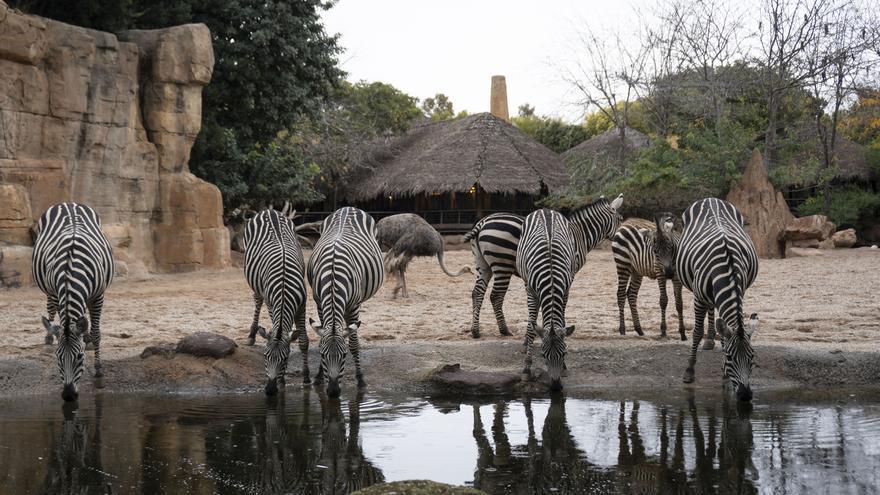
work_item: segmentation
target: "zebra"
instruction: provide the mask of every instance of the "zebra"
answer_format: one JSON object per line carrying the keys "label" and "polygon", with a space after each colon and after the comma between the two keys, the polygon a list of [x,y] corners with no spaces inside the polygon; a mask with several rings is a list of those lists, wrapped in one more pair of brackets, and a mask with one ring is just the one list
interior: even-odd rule
{"label": "zebra", "polygon": [[[464,237],[464,242],[470,242],[475,261],[477,275],[472,294],[473,309],[471,333],[474,339],[480,337],[479,316],[486,290],[490,281],[494,277],[490,298],[501,335],[506,336],[512,335],[507,326],[503,312],[503,303],[512,275],[517,275],[516,260],[517,247],[521,238],[524,216],[508,213],[497,213],[488,216],[479,221]],[[586,256],[601,240],[611,237],[619,228],[622,218],[619,211],[624,199],[621,193],[615,200],[609,202],[604,196],[592,203],[576,209],[567,215],[575,243],[576,274],[584,265]]]}
{"label": "zebra", "polygon": [[[693,292],[695,320],[691,353],[683,382],[693,383],[697,348],[703,336],[704,315],[709,312],[709,340],[714,339],[713,328],[721,335],[724,358],[724,377],[730,380],[736,391],[737,398],[742,401],[751,401],[752,393],[749,382],[754,358],[751,338],[758,325],[758,315],[753,313],[747,325],[743,320],[742,304],[745,292],[755,280],[758,270],[758,262],[755,248],[744,228],[744,220],[740,211],[732,204],[716,198],[708,198],[694,202],[683,215],[684,230],[676,260],[676,272],[683,285]],[[713,318],[717,310],[718,319]]]}
{"label": "zebra", "polygon": [[[304,261],[302,251],[291,220],[276,210],[270,209],[260,213],[249,220],[244,233],[245,248],[244,263],[244,272],[253,294],[255,308],[253,320],[246,344],[253,346],[257,332],[267,341],[264,350],[267,381],[264,392],[271,396],[278,392],[278,384],[283,384],[292,341],[298,339],[303,362],[302,367],[303,383],[310,383],[308,360],[309,342],[305,327],[306,293],[304,277]],[[272,324],[270,333],[259,325],[260,311],[265,300]]]}
{"label": "zebra", "polygon": [[[42,316],[42,323],[46,331],[45,344],[51,345],[56,337],[58,342],[56,353],[63,384],[62,398],[67,402],[78,399],[78,384],[84,372],[84,352],[86,343],[91,343],[94,350],[95,378],[103,377],[103,366],[100,353],[100,319],[104,301],[104,295],[114,276],[114,264],[111,246],[102,231],[98,214],[90,206],[74,203],[62,203],[51,207],[39,218],[32,260],[32,272],[35,283],[47,297],[48,318]],[[56,313],[60,320],[60,325],[53,324]]]}
{"label": "zebra", "polygon": [[[523,222],[522,235],[516,251],[516,269],[525,282],[529,314],[525,342],[526,350],[525,367],[522,373],[527,380],[531,376],[532,344],[537,334],[542,339],[541,350],[546,360],[552,390],[560,390],[566,348],[564,338],[574,332],[574,326],[565,327],[565,311],[576,264],[575,241],[568,221],[561,213],[547,209],[542,209],[528,215]],[[539,308],[542,316],[542,324],[536,323]]]}
{"label": "zebra", "polygon": [[359,316],[361,304],[374,295],[384,283],[384,272],[381,253],[376,238],[375,222],[368,213],[353,207],[343,207],[324,220],[321,235],[308,262],[307,275],[320,316],[320,326],[310,319],[310,324],[320,338],[321,367],[316,380],[321,382],[326,374],[328,381],[327,394],[333,398],[340,395],[339,378],[343,374],[346,354],[350,351],[355,364],[358,387],[366,387],[360,363],[358,333],[361,323]]}
{"label": "zebra", "polygon": [[660,291],[661,325],[661,337],[667,337],[666,311],[668,300],[666,285],[667,279],[672,279],[681,340],[687,340],[683,318],[682,286],[675,274],[674,260],[677,247],[681,239],[681,233],[674,229],[674,218],[671,213],[664,212],[657,215],[651,229],[639,228],[625,223],[612,238],[612,250],[618,275],[617,299],[619,311],[619,333],[625,336],[625,319],[624,314],[625,300],[628,299],[632,316],[634,329],[638,335],[643,336],[636,304],[639,290],[643,277],[657,279]]}

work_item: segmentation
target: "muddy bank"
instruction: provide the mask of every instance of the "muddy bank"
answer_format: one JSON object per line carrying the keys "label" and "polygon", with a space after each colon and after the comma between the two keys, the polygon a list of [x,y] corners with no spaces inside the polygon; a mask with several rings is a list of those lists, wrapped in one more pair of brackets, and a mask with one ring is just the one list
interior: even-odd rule
{"label": "muddy bank", "polygon": [[[104,391],[202,392],[258,390],[264,378],[261,347],[242,347],[253,315],[252,298],[240,269],[219,271],[157,276],[141,281],[116,280],[108,292],[102,320],[102,355],[106,364]],[[880,263],[879,250],[853,249],[826,252],[819,257],[761,261],[759,277],[746,296],[745,311],[760,313],[761,326],[753,339],[758,365],[754,377],[754,388],[823,388],[880,386],[880,356],[876,347],[880,333],[880,293],[876,289]],[[521,281],[515,278],[505,301],[505,313],[514,337],[499,337],[489,300],[482,307],[482,340],[470,339],[472,278],[448,278],[433,259],[415,259],[408,272],[409,300],[392,300],[393,279],[363,307],[361,337],[366,378],[370,388],[418,394],[430,391],[422,378],[440,365],[460,363],[464,369],[518,373],[522,368],[521,340],[526,324],[525,295]],[[569,394],[594,394],[601,390],[638,389],[683,390],[681,380],[691,343],[678,341],[672,300],[668,317],[670,340],[658,340],[659,312],[657,283],[644,281],[638,304],[646,337],[617,334],[616,274],[610,251],[594,251],[573,285],[567,316],[578,328],[567,341],[569,374],[564,383]],[[44,346],[40,316],[45,313],[45,298],[36,288],[0,290],[0,324],[6,338],[0,341],[0,397],[61,391],[53,347]],[[198,331],[211,331],[238,341],[237,352],[220,360],[188,356],[139,358],[144,347],[175,342]],[[716,388],[720,382],[721,356],[719,348],[699,353],[696,388]],[[454,269],[473,260],[469,252],[449,252],[446,263]],[[685,290],[685,323],[689,336],[693,322],[691,295]],[[310,331],[312,373],[318,370],[317,339]],[[289,371],[299,374],[300,358],[295,347]],[[93,389],[90,353],[84,390]],[[287,386],[300,386],[300,376],[292,375]],[[310,299],[306,313],[313,318],[317,311]],[[268,316],[264,308],[261,322],[268,327]],[[354,370],[349,362],[347,388]]]}
{"label": "muddy bank", "polygon": [[[722,359],[721,350],[699,351],[696,384],[686,385],[681,382],[689,350],[687,342],[635,341],[625,347],[603,343],[575,342],[570,345],[567,360],[569,370],[563,384],[569,396],[592,397],[605,394],[668,391],[672,393],[690,389],[716,390],[720,387]],[[100,384],[87,374],[80,388],[87,393],[100,386],[104,392],[130,392],[211,393],[261,390],[264,383],[263,359],[260,345],[253,347],[241,346],[231,355],[221,359],[203,358],[177,354],[172,357],[157,355],[144,358],[134,356],[118,360],[105,360],[105,377]],[[361,354],[369,391],[422,395],[443,391],[426,380],[441,365],[460,363],[465,370],[491,371],[520,374],[523,357],[519,339],[514,337],[504,341],[472,342],[373,342]],[[753,386],[758,394],[762,390],[782,390],[856,388],[877,388],[880,383],[880,361],[876,353],[820,347],[801,349],[771,345],[757,348],[757,365],[753,377]],[[52,347],[45,346],[29,358],[0,359],[0,397],[60,393],[60,382]],[[288,387],[302,387],[300,353],[293,350],[287,382]],[[536,383],[516,383],[515,391],[545,393],[544,387]],[[354,393],[353,371],[348,363],[342,393]],[[309,357],[312,374],[318,369],[318,352],[313,347]]]}

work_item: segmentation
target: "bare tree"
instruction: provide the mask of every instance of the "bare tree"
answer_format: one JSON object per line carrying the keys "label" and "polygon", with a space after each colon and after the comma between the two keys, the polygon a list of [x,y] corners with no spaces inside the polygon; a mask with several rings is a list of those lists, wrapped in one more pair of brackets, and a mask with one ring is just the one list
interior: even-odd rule
{"label": "bare tree", "polygon": [[841,112],[854,97],[858,88],[873,75],[873,71],[878,65],[877,45],[880,40],[880,33],[875,27],[872,13],[854,3],[845,3],[829,14],[822,27],[822,36],[815,39],[808,53],[820,70],[806,81],[808,89],[814,99],[812,113],[822,153],[822,166],[816,183],[822,186],[825,213],[829,213],[831,180],[837,165],[838,128]]}
{"label": "bare tree", "polygon": [[621,172],[625,172],[626,134],[633,102],[638,98],[639,90],[648,79],[647,72],[647,51],[643,42],[628,44],[620,33],[612,33],[605,38],[596,31],[586,28],[581,30],[578,39],[582,57],[574,61],[572,66],[563,70],[563,80],[577,90],[581,105],[587,110],[594,108],[606,116],[614,125],[617,130],[620,142],[619,153],[619,164]]}
{"label": "bare tree", "polygon": [[705,118],[713,122],[716,136],[720,139],[723,119],[726,114],[725,103],[732,90],[732,81],[726,68],[743,55],[743,9],[723,0],[672,0],[660,15],[663,22],[674,36],[668,40],[670,54],[676,61],[676,65],[694,77],[689,79],[705,100],[698,103]]}
{"label": "bare tree", "polygon": [[835,0],[763,0],[757,36],[758,52],[755,62],[760,70],[760,81],[768,113],[768,122],[765,134],[765,165],[770,167],[776,155],[776,137],[780,129],[780,108],[784,99],[793,90],[803,88],[806,83],[827,68],[830,61],[812,55],[811,48],[819,44],[825,32],[825,25],[832,14],[841,8],[842,3]]}

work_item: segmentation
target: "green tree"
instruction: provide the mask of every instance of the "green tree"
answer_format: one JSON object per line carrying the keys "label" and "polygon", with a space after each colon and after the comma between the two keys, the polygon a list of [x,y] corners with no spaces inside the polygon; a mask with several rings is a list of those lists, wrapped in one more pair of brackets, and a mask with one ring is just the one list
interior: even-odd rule
{"label": "green tree", "polygon": [[447,120],[456,116],[454,111],[453,104],[445,94],[441,93],[436,93],[434,97],[426,98],[423,102],[421,107],[424,114],[432,120],[437,121]]}
{"label": "green tree", "polygon": [[[115,32],[127,29],[152,29],[187,23],[205,23],[211,31],[215,60],[212,82],[203,91],[203,130],[193,148],[190,165],[194,173],[217,184],[231,205],[232,199],[256,190],[243,167],[243,158],[259,149],[266,152],[278,133],[295,125],[302,116],[317,116],[345,73],[338,68],[337,57],[340,50],[337,36],[327,34],[321,22],[321,12],[331,7],[333,3],[317,0],[87,0],[77,1],[75,9],[66,0],[13,0],[12,5],[26,11],[92,28]],[[281,184],[290,178],[282,175],[276,178]],[[272,168],[281,174],[284,168]]]}
{"label": "green tree", "polygon": [[590,137],[584,126],[567,124],[560,119],[540,116],[536,115],[534,107],[527,103],[519,107],[519,115],[510,119],[512,123],[525,133],[557,153],[563,152],[579,144]]}

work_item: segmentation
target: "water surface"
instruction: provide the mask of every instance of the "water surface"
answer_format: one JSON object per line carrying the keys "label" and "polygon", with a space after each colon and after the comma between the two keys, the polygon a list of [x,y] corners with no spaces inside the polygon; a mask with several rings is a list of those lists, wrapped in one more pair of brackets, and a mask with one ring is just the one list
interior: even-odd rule
{"label": "water surface", "polygon": [[364,395],[332,400],[315,391],[290,389],[279,400],[268,400],[262,395],[206,397],[101,394],[83,398],[72,408],[53,396],[0,401],[0,493],[243,493],[346,493],[379,482],[406,479],[426,479],[473,486],[489,493],[877,493],[880,489],[880,402],[844,396],[810,402],[759,396],[750,411],[718,396],[616,401],[564,398],[512,398],[481,401]]}

